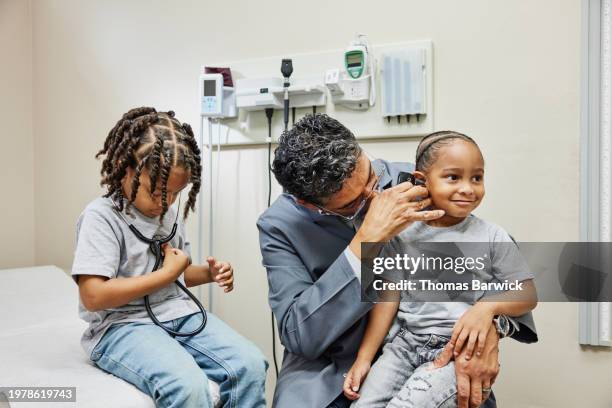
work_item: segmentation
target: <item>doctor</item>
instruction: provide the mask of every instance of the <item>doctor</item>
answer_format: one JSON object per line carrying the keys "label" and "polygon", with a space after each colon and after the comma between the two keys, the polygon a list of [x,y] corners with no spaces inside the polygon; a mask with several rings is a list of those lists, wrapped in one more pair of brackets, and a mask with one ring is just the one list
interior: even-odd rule
{"label": "doctor", "polygon": [[[342,394],[343,375],[348,371],[356,355],[366,324],[366,315],[373,305],[361,301],[360,270],[361,242],[386,242],[415,221],[436,219],[444,215],[442,210],[421,211],[431,204],[426,188],[408,183],[395,184],[399,171],[412,171],[412,165],[370,159],[358,144],[353,134],[339,122],[323,114],[307,115],[280,138],[273,163],[273,171],[284,192],[260,217],[257,223],[260,239],[260,247],[269,282],[269,302],[276,319],[281,340],[285,348],[283,361],[274,396],[273,406],[280,408],[342,408],[351,405]],[[457,381],[462,385],[458,391],[459,407],[478,407],[482,401],[482,384],[488,379],[492,385],[499,371],[498,356],[498,336],[493,323],[483,355],[456,365]],[[515,321],[518,328],[513,337],[522,342],[536,341],[535,328],[530,314]],[[495,400],[492,395],[484,406],[495,407]],[[360,227],[356,229],[354,221],[358,218]]]}

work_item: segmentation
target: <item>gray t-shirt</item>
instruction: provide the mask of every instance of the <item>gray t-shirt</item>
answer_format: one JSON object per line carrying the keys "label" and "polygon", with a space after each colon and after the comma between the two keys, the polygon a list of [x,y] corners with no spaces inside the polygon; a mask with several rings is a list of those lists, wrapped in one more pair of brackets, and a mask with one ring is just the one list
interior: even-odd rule
{"label": "gray t-shirt", "polygon": [[[409,242],[424,242],[481,243],[485,245],[467,245],[467,251],[488,252],[484,270],[478,272],[479,281],[502,282],[507,279],[521,281],[534,278],[524,262],[516,262],[516,248],[509,234],[500,227],[475,216],[471,215],[452,227],[432,227],[423,222],[415,222],[393,239],[383,251],[387,257],[392,253],[401,253],[402,249]],[[450,337],[454,326],[458,319],[470,308],[471,304],[459,301],[451,302],[412,302],[400,302],[396,320],[390,336],[402,326],[415,334],[433,334]],[[494,245],[491,243],[513,243],[509,244]],[[476,255],[463,252],[465,256]],[[482,292],[476,296],[482,296],[486,292]],[[466,252],[466,245],[461,250]]]}
{"label": "gray t-shirt", "polygon": [[[176,208],[171,207],[164,217],[163,226],[159,225],[159,218],[151,218],[144,215],[132,206],[129,215],[123,212],[124,220],[115,209],[111,199],[100,197],[91,202],[80,215],[77,224],[77,238],[72,271],[73,278],[77,281],[79,275],[96,275],[108,278],[125,278],[143,275],[151,272],[155,263],[155,258],[147,243],[140,241],[130,229],[125,220],[133,224],[145,237],[166,236],[171,232],[176,215]],[[111,324],[142,321],[151,322],[144,305],[144,298],[138,298],[123,306],[95,312],[87,311],[79,298],[79,316],[90,324],[81,339],[81,343],[88,357]],[[164,322],[191,314],[200,309],[173,283],[148,296],[153,311],[158,320]],[[177,231],[171,242],[172,246],[182,250],[190,257],[190,246],[185,237],[185,228],[179,217]],[[179,279],[184,285],[184,278],[182,274]]]}

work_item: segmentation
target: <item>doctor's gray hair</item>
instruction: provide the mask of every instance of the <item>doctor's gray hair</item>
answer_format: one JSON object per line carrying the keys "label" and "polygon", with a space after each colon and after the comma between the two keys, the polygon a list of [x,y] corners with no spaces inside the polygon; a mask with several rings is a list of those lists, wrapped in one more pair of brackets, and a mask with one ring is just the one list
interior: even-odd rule
{"label": "doctor's gray hair", "polygon": [[277,180],[284,190],[297,198],[319,205],[323,205],[331,195],[337,192],[342,188],[343,182],[351,176],[356,167],[361,150],[352,132],[336,120],[324,114],[309,114],[300,120],[289,130],[284,132],[279,139],[279,144],[274,154],[273,171]]}

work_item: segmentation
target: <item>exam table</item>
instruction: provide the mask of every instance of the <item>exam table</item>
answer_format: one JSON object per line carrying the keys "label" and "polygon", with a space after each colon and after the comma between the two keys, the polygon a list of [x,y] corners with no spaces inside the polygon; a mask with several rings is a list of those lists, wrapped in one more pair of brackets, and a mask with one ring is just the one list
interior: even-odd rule
{"label": "exam table", "polygon": [[[103,407],[142,408],[155,406],[151,398],[130,384],[95,367],[86,356],[80,344],[81,335],[88,324],[78,318],[78,287],[65,272],[53,265],[28,268],[0,270],[0,387],[76,387],[76,402],[64,403],[55,402],[51,404],[54,408],[67,407]],[[219,407],[219,386],[210,380],[211,394]],[[12,408],[29,407],[34,405],[24,402],[9,402]]]}

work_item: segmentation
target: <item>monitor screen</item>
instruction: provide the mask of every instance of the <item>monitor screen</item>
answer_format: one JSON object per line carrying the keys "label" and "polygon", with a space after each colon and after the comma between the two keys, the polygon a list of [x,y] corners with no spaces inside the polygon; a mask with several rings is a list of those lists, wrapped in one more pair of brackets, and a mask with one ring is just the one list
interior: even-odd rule
{"label": "monitor screen", "polygon": [[362,62],[362,54],[360,53],[353,53],[347,55],[347,66],[351,68],[361,66]]}
{"label": "monitor screen", "polygon": [[216,96],[216,81],[214,80],[204,80],[204,88],[203,92],[204,96]]}

